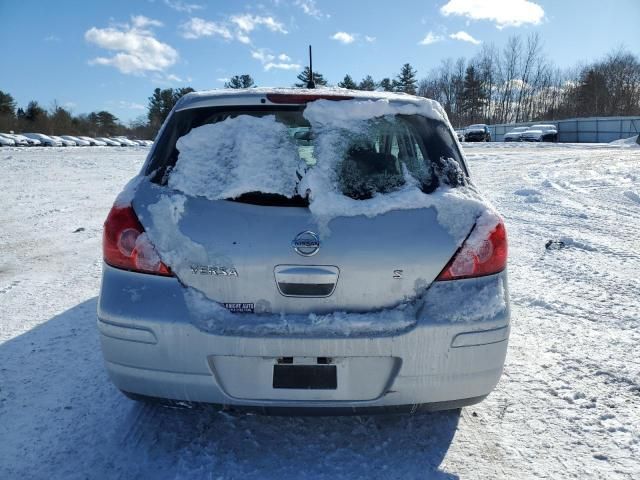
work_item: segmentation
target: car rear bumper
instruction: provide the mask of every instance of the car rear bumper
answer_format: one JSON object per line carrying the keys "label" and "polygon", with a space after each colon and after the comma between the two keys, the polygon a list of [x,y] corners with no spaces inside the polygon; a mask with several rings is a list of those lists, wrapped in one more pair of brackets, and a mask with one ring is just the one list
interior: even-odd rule
{"label": "car rear bumper", "polygon": [[[307,414],[315,410],[331,413],[368,412],[384,407],[399,410],[431,409],[454,408],[479,401],[492,391],[500,378],[505,358],[510,327],[506,273],[465,281],[470,291],[486,290],[496,284],[503,285],[504,307],[487,318],[448,322],[440,318],[420,318],[411,330],[380,335],[349,337],[335,337],[233,336],[201,330],[189,321],[190,314],[183,295],[183,288],[176,279],[136,274],[105,266],[98,310],[98,325],[106,367],[114,384],[123,391],[145,396],[239,407],[280,413],[282,408]],[[298,364],[335,366],[338,384],[332,389],[274,388],[274,365],[291,361]]]}

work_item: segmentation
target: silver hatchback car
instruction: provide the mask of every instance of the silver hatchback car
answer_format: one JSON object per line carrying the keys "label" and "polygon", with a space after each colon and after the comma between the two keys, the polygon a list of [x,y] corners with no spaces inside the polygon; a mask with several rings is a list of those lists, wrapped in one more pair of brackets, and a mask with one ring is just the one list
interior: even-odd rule
{"label": "silver hatchback car", "polygon": [[408,95],[328,89],[253,89],[194,93],[183,96],[165,122],[142,169],[118,197],[105,223],[103,242],[104,266],[98,309],[98,326],[107,370],[114,384],[131,398],[201,402],[268,413],[341,414],[451,409],[479,402],[493,390],[502,373],[510,327],[507,275],[507,237],[501,218],[471,182],[466,162],[444,111],[437,102]]}

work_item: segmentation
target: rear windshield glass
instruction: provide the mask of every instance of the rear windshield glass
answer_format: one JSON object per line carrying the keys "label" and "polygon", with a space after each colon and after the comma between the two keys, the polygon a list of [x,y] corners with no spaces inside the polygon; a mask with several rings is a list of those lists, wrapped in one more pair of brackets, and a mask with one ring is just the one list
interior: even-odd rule
{"label": "rear windshield glass", "polygon": [[[182,162],[186,152],[180,152],[178,140],[198,128],[234,119],[234,123],[255,129],[257,120],[263,118],[264,122],[281,124],[283,128],[269,130],[285,138],[278,139],[279,151],[260,147],[260,137],[251,132],[235,134],[231,147],[226,147],[225,155],[229,155],[228,148],[242,153],[251,152],[257,165],[271,165],[269,155],[281,154],[288,144],[296,154],[295,179],[300,180],[308,169],[316,168],[321,151],[329,143],[332,152],[338,157],[334,174],[342,194],[355,199],[367,199],[377,194],[389,193],[403,186],[409,178],[415,179],[425,193],[430,193],[443,182],[454,187],[463,184],[466,179],[459,174],[449,176],[451,159],[461,167],[454,170],[467,175],[456,143],[447,126],[441,121],[417,115],[391,115],[356,122],[348,128],[343,125],[333,130],[324,126],[321,131],[314,131],[303,115],[304,106],[266,107],[207,107],[174,112],[158,140],[146,172],[155,183],[166,185],[178,159]],[[304,192],[298,192],[293,181],[292,192],[275,192],[245,191],[228,199],[257,204],[303,206],[307,204]],[[255,117],[253,122],[241,121],[243,116]],[[211,156],[215,158],[216,146],[210,145]],[[206,159],[214,163],[216,158]]]}

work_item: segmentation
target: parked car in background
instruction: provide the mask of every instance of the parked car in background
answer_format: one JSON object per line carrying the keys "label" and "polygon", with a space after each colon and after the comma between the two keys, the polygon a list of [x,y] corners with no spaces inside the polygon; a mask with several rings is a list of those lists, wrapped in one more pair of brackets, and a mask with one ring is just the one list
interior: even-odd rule
{"label": "parked car in background", "polygon": [[59,136],[50,135],[51,138],[55,140],[60,141],[62,144],[62,146],[77,146],[77,144],[76,142],[71,140],[67,140]]}
{"label": "parked car in background", "polygon": [[42,144],[40,140],[35,139],[26,137],[26,136],[19,134],[5,134],[5,136],[9,136],[9,137],[14,139],[15,140],[22,140],[26,142],[28,146],[41,146]]}
{"label": "parked car in background", "polygon": [[62,142],[54,139],[44,134],[36,133],[23,133],[22,135],[28,138],[39,140],[43,146],[63,146]]}
{"label": "parked car in background", "polygon": [[106,137],[96,137],[96,139],[103,142],[108,146],[122,146],[122,143]]}
{"label": "parked car in background", "polygon": [[469,126],[465,128],[464,133],[464,140],[467,142],[487,142],[491,141],[491,135],[488,126],[485,124],[475,124]]}
{"label": "parked car in background", "polygon": [[64,140],[70,141],[74,142],[77,146],[90,146],[90,142],[89,142],[78,137],[68,135],[64,135],[60,137]]}
{"label": "parked car in background", "polygon": [[4,134],[0,133],[0,137],[13,141],[15,146],[29,146],[28,140],[25,138],[17,138],[17,136],[10,134]]}
{"label": "parked car in background", "polygon": [[125,137],[119,136],[117,137],[112,137],[113,141],[120,141],[122,146],[139,146],[139,144]]}
{"label": "parked car in background", "polygon": [[521,141],[521,139],[522,133],[529,129],[529,127],[524,126],[522,127],[517,127],[513,129],[504,135],[504,142],[517,142]]}
{"label": "parked car in background", "polygon": [[92,146],[107,146],[107,143],[99,139],[86,136],[81,136],[77,137],[88,142]]}
{"label": "parked car in background", "polygon": [[[232,95],[215,91],[183,96],[172,111],[140,174],[114,204],[104,224],[102,282],[97,311],[101,345],[107,371],[114,384],[129,397],[139,400],[153,398],[211,403],[270,412],[357,414],[378,411],[409,412],[457,408],[479,402],[494,389],[502,373],[510,327],[507,279],[507,236],[502,220],[482,197],[468,202],[469,171],[452,130],[440,116],[427,114],[438,104],[419,97],[350,91],[348,96],[333,90],[278,89],[272,92],[244,90]],[[358,208],[380,205],[412,184],[410,198],[414,208],[351,216],[340,213],[329,223],[330,231],[321,235],[323,222],[310,208],[316,200],[329,209],[337,200],[310,199],[304,184],[331,174],[316,168],[316,160],[347,179],[330,193]],[[363,103],[385,99],[386,112],[359,118]],[[312,136],[313,114],[323,118],[322,131]],[[339,141],[342,148],[315,150],[326,141]],[[429,199],[438,188],[447,188],[452,193]],[[246,128],[256,128],[259,133],[246,136]],[[403,114],[413,104],[417,113]],[[176,144],[182,142],[178,159]]]}
{"label": "parked car in background", "polygon": [[541,124],[537,125],[534,125],[530,127],[524,132],[521,135],[521,141],[538,142],[557,142],[558,133],[555,125],[549,124]]}
{"label": "parked car in background", "polygon": [[15,140],[12,139],[1,134],[0,135],[0,146],[4,147],[9,146],[16,146],[16,144]]}

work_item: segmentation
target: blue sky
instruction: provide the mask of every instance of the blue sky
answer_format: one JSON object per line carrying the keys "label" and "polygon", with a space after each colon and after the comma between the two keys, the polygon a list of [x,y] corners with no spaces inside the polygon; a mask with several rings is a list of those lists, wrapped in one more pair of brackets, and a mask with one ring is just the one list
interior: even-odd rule
{"label": "blue sky", "polygon": [[199,90],[222,87],[225,78],[249,72],[260,86],[290,86],[306,61],[307,44],[314,46],[314,66],[335,84],[348,72],[357,80],[369,73],[377,80],[396,75],[403,63],[410,62],[421,77],[447,57],[471,57],[487,42],[503,46],[511,34],[541,33],[546,54],[558,67],[569,67],[598,58],[620,45],[640,56],[640,0],[591,0],[459,0],[382,2],[346,0],[290,0],[234,1],[178,0],[44,1],[0,1],[0,90],[10,92],[22,107],[33,98],[48,108],[54,99],[77,114],[107,108],[126,122],[145,113],[146,100],[155,87],[191,86]]}

